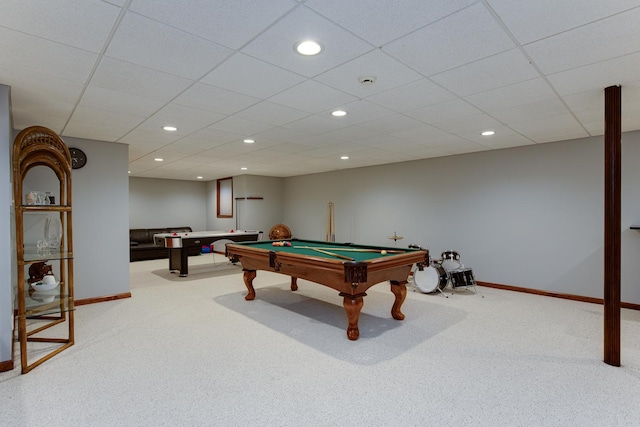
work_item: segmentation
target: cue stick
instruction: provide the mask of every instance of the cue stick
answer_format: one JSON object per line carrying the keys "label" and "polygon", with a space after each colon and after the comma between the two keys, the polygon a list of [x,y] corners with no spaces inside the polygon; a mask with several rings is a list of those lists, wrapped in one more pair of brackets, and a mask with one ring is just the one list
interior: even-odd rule
{"label": "cue stick", "polygon": [[[325,247],[300,246],[299,246],[295,246],[298,248],[310,249],[333,250],[339,251],[358,252],[365,252],[378,253],[384,249],[376,250],[378,249],[369,249],[347,248]],[[404,253],[407,251],[399,250],[386,250],[387,253]]]}
{"label": "cue stick", "polygon": [[332,202],[330,202],[331,208],[331,241],[334,242],[335,242],[335,216],[334,203]]}
{"label": "cue stick", "polygon": [[319,252],[324,253],[324,254],[336,257],[343,259],[349,260],[350,261],[354,261],[354,258],[349,257],[337,254],[331,252],[316,248],[308,248]]}

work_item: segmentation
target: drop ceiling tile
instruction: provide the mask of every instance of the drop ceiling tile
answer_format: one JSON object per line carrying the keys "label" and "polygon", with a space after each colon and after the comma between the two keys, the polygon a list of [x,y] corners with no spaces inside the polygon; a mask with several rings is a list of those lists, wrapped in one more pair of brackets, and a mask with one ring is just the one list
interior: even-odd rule
{"label": "drop ceiling tile", "polygon": [[116,124],[99,123],[83,121],[72,118],[66,125],[63,132],[64,136],[102,141],[107,141],[114,142],[120,139],[132,129],[132,128]]}
{"label": "drop ceiling tile", "polygon": [[399,138],[389,135],[380,135],[375,137],[358,140],[358,144],[362,146],[379,148],[391,151],[405,152],[422,148],[422,145],[408,140]]}
{"label": "drop ceiling tile", "polygon": [[442,122],[476,115],[482,112],[480,110],[461,99],[454,99],[454,100],[406,112],[406,115],[428,124],[434,124]]}
{"label": "drop ceiling tile", "polygon": [[426,106],[438,104],[455,99],[456,95],[427,79],[422,77],[422,79],[379,93],[366,97],[368,101],[372,102],[398,112],[404,112],[417,109]]}
{"label": "drop ceiling tile", "polygon": [[508,125],[517,132],[526,137],[538,143],[542,143],[581,138],[589,136],[587,132],[580,125],[573,116],[567,114],[549,118],[536,119],[514,123]]}
{"label": "drop ceiling tile", "polygon": [[254,134],[254,138],[261,147],[266,140],[277,141],[278,143],[287,142],[294,142],[299,140],[305,137],[306,133],[295,130],[282,127],[274,127],[264,131]]}
{"label": "drop ceiling tile", "polygon": [[206,74],[216,65],[223,61],[232,52],[227,48],[210,42],[145,17],[132,13],[127,13],[115,33],[105,53],[106,56],[132,63],[170,74],[195,80]]}
{"label": "drop ceiling tile", "polygon": [[89,85],[84,92],[78,106],[88,107],[108,111],[114,111],[132,115],[148,117],[163,106],[164,102],[154,99],[142,97],[128,93],[116,91],[95,86]]}
{"label": "drop ceiling tile", "polygon": [[513,48],[514,44],[510,38],[502,29],[482,3],[479,2],[473,5],[414,32],[383,47],[383,51],[419,72],[427,77],[488,56]]}
{"label": "drop ceiling tile", "polygon": [[178,3],[169,1],[147,0],[133,0],[130,10],[190,33],[207,40],[222,44],[232,49],[237,49],[258,35],[291,9],[295,7],[295,3],[290,0],[270,0],[266,2],[251,0],[237,0],[225,2],[215,2],[199,0],[182,0]]}
{"label": "drop ceiling tile", "polygon": [[[442,130],[430,125],[423,125],[422,127],[412,128],[390,133],[391,136],[418,143],[424,145],[430,145],[428,141],[434,141],[447,140],[453,137],[452,135]],[[458,137],[453,136],[454,139],[458,139]]]}
{"label": "drop ceiling tile", "polygon": [[535,144],[533,141],[515,132],[505,128],[494,136],[481,140],[477,137],[471,140],[485,147],[488,147],[492,149],[499,149],[516,147]]}
{"label": "drop ceiling tile", "polygon": [[70,2],[66,5],[58,1],[14,0],[3,0],[0,18],[0,27],[10,28],[25,34],[29,34],[68,46],[79,48],[91,52],[98,53],[103,49],[105,41],[109,35],[117,19],[121,9],[101,1],[78,1]]}
{"label": "drop ceiling tile", "polygon": [[190,80],[168,74],[133,64],[105,57],[100,63],[91,81],[91,84],[102,88],[129,93],[135,95],[160,100],[168,102],[189,87],[193,82]]}
{"label": "drop ceiling tile", "polygon": [[512,49],[456,68],[430,77],[430,79],[452,92],[463,97],[532,79],[540,76],[519,49]]}
{"label": "drop ceiling tile", "polygon": [[617,15],[529,44],[524,47],[534,61],[545,74],[552,74],[633,53],[638,52],[640,44],[640,32],[636,31],[640,16],[640,7],[627,12]]}
{"label": "drop ceiling tile", "polygon": [[214,130],[218,130],[250,136],[271,128],[274,126],[260,122],[252,121],[233,116],[230,116],[209,127]]}
{"label": "drop ceiling tile", "polygon": [[530,80],[525,81],[468,96],[464,98],[467,102],[484,111],[489,112],[503,110],[509,108],[554,98],[557,97],[555,93],[543,78],[535,78]]}
{"label": "drop ceiling tile", "polygon": [[246,136],[242,134],[209,128],[199,130],[190,134],[179,140],[181,144],[205,149],[209,149],[221,145],[234,141],[240,141]]}
{"label": "drop ceiling tile", "polygon": [[[301,6],[283,18],[242,49],[243,53],[308,77],[312,77],[347,61],[356,56],[371,51],[373,47],[352,34],[306,8]],[[294,49],[294,45],[298,42],[309,38],[317,40],[324,46],[324,50],[318,55],[310,57],[297,54]]]}
{"label": "drop ceiling tile", "polygon": [[511,0],[489,0],[488,2],[501,19],[522,45],[563,32],[592,22],[600,19],[604,16],[612,15],[638,6],[637,0],[565,0],[561,1],[551,0],[541,0],[522,2],[515,2]]}
{"label": "drop ceiling tile", "polygon": [[526,121],[532,119],[539,119],[556,116],[557,115],[566,115],[569,111],[559,98],[553,98],[540,101],[507,108],[492,112],[491,115],[503,123],[508,124],[516,122]]}
{"label": "drop ceiling tile", "polygon": [[305,80],[305,77],[282,68],[240,53],[236,53],[204,77],[200,81],[207,84],[258,98],[267,98],[298,84]]}
{"label": "drop ceiling tile", "polygon": [[220,88],[200,83],[196,83],[181,94],[176,97],[172,102],[179,105],[230,115],[242,110],[259,102],[259,98],[252,97]]}
{"label": "drop ceiling tile", "polygon": [[277,104],[267,101],[263,101],[245,109],[242,111],[236,114],[236,117],[243,119],[261,122],[274,126],[279,126],[291,122],[309,115],[309,113]]}
{"label": "drop ceiling tile", "polygon": [[18,94],[11,90],[13,124],[16,129],[21,129],[35,125],[39,125],[51,128],[58,134],[62,134],[66,123],[73,110],[74,105],[69,103],[61,102],[54,99],[48,99],[44,100]]}
{"label": "drop ceiling tile", "polygon": [[[377,93],[421,79],[421,75],[387,55],[378,49],[377,49],[319,75],[313,79],[362,99]],[[366,76],[376,79],[372,84],[362,84],[359,79]]]}
{"label": "drop ceiling tile", "polygon": [[181,135],[175,133],[171,133],[160,130],[150,130],[147,128],[136,128],[129,132],[117,141],[119,142],[126,143],[136,147],[139,143],[148,144],[156,149],[175,141],[181,138]]}
{"label": "drop ceiling tile", "polygon": [[16,100],[27,97],[33,100],[36,105],[41,100],[54,100],[58,102],[73,104],[79,99],[84,87],[83,83],[77,82],[55,77],[37,72],[28,71],[4,66],[0,66],[0,83],[12,87],[12,101],[15,105]]}
{"label": "drop ceiling tile", "polygon": [[221,114],[209,111],[192,108],[170,103],[157,112],[142,124],[140,128],[161,131],[163,126],[174,126],[178,128],[176,134],[185,135],[205,128],[227,117],[226,115]]}
{"label": "drop ceiling tile", "polygon": [[117,126],[129,130],[133,129],[146,119],[144,116],[138,116],[116,111],[111,111],[82,106],[75,107],[75,109],[71,117],[70,122],[93,123],[104,126]]}
{"label": "drop ceiling tile", "polygon": [[[355,125],[377,119],[392,115],[394,112],[382,106],[363,100],[358,100],[341,106],[347,113],[347,115],[342,117],[335,117],[335,119],[351,125]],[[330,114],[330,111],[326,111],[325,114]]]}
{"label": "drop ceiling tile", "polygon": [[322,134],[334,130],[349,126],[347,123],[338,120],[325,114],[326,115],[311,115],[295,121],[283,125],[284,128],[295,130],[301,132],[315,134]]}
{"label": "drop ceiling tile", "polygon": [[379,133],[359,126],[349,126],[343,128],[328,132],[319,136],[319,138],[332,139],[337,139],[343,141],[357,141],[359,140],[377,136],[379,135]]}
{"label": "drop ceiling tile", "polygon": [[188,156],[192,156],[199,153],[204,150],[202,148],[190,143],[189,141],[182,140],[178,140],[164,146],[160,149],[158,151],[159,154],[165,153],[172,153],[180,154],[186,157]]}
{"label": "drop ceiling tile", "polygon": [[624,85],[637,79],[640,66],[640,53],[636,53],[624,56],[551,75],[547,78],[560,95],[568,95],[595,89],[604,90],[605,87],[616,85]]}
{"label": "drop ceiling tile", "polygon": [[389,116],[366,122],[359,124],[360,127],[383,133],[390,133],[407,129],[415,128],[424,126],[424,123],[401,114],[394,114]]}
{"label": "drop ceiling tile", "polygon": [[497,131],[501,129],[503,125],[496,119],[486,114],[477,114],[479,115],[470,116],[463,118],[444,121],[437,124],[438,128],[446,132],[456,135],[465,137],[468,135],[476,135],[480,136],[481,132],[488,130],[492,130]]}
{"label": "drop ceiling tile", "polygon": [[[439,0],[435,1],[411,0],[403,1],[401,5],[394,2],[388,2],[376,0],[361,0],[357,2],[346,2],[342,0],[306,0],[305,5],[353,32],[376,46],[381,46],[390,41],[405,35],[474,3],[477,0]],[[401,22],[402,26],[395,24]],[[409,9],[412,13],[406,13]]]}
{"label": "drop ceiling tile", "polygon": [[[11,69],[15,69],[52,76],[61,79],[77,82],[86,82],[98,58],[97,54],[12,30],[0,27],[0,67]],[[46,52],[46,62],[43,62],[43,56],[42,52]]]}
{"label": "drop ceiling tile", "polygon": [[268,99],[275,103],[311,113],[317,113],[358,100],[355,97],[313,80],[307,80],[303,82]]}

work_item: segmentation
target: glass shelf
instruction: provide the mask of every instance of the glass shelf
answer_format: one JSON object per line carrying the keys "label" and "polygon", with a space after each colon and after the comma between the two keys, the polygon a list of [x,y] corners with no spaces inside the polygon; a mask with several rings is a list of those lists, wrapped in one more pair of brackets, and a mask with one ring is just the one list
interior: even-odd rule
{"label": "glass shelf", "polygon": [[73,257],[72,252],[49,249],[38,250],[37,245],[25,245],[24,250],[24,254],[23,258],[25,264],[28,263],[38,262],[51,260],[55,260],[72,259]]}
{"label": "glass shelf", "polygon": [[17,207],[17,209],[25,213],[30,212],[71,212],[71,206],[63,205],[22,205]]}
{"label": "glass shelf", "polygon": [[74,310],[73,299],[65,294],[60,294],[59,290],[54,290],[50,291],[37,291],[25,296],[25,318],[32,318],[46,315],[57,314],[62,312],[66,312]]}

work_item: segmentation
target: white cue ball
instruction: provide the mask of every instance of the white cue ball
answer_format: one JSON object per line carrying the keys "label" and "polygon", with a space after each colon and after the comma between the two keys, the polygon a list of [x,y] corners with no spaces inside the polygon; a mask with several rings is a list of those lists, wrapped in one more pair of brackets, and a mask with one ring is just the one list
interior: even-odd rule
{"label": "white cue ball", "polygon": [[386,250],[382,250],[380,253],[382,254],[380,255],[386,255],[387,253],[387,251]]}

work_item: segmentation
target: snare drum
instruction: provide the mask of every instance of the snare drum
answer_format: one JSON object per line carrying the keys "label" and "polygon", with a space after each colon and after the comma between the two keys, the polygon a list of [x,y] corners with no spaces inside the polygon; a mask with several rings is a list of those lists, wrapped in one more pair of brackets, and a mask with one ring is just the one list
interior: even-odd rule
{"label": "snare drum", "polygon": [[465,268],[461,269],[454,270],[450,272],[451,280],[453,288],[462,287],[475,286],[476,284],[472,269],[470,268]]}
{"label": "snare drum", "polygon": [[414,283],[422,293],[431,293],[439,289],[441,290],[446,287],[448,280],[448,275],[444,268],[436,264],[432,264],[422,269],[418,267],[414,273]]}
{"label": "snare drum", "polygon": [[460,254],[455,251],[450,250],[442,252],[441,257],[441,264],[443,268],[449,272],[453,270],[460,269],[462,266],[460,260]]}

